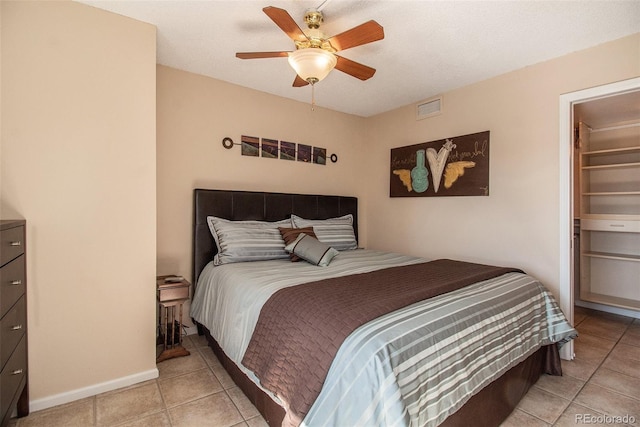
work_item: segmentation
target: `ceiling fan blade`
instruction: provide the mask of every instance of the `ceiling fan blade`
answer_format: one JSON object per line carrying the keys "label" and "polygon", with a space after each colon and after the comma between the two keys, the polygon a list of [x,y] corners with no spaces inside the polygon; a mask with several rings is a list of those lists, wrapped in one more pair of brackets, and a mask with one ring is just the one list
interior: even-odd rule
{"label": "ceiling fan blade", "polygon": [[370,78],[375,74],[376,70],[370,67],[348,59],[340,56],[336,55],[337,61],[335,68],[345,73],[357,78],[361,80],[366,80]]}
{"label": "ceiling fan blade", "polygon": [[372,20],[365,23],[339,34],[328,39],[329,43],[338,51],[347,49],[369,43],[380,40],[384,38],[384,31],[382,26],[375,21]]}
{"label": "ceiling fan blade", "polygon": [[236,57],[242,59],[252,59],[267,58],[284,57],[288,57],[289,52],[282,51],[278,52],[240,52],[236,53]]}
{"label": "ceiling fan blade", "polygon": [[293,84],[293,87],[300,87],[308,85],[309,83],[296,74],[296,77]]}
{"label": "ceiling fan blade", "polygon": [[286,33],[293,41],[304,41],[308,40],[307,36],[303,32],[286,10],[271,6],[263,8],[263,12],[272,19],[274,23]]}

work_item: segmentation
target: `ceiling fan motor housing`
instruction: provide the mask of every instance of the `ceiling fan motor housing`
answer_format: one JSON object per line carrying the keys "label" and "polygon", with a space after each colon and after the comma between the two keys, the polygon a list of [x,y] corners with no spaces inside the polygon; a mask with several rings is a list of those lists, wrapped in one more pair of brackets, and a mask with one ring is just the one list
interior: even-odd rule
{"label": "ceiling fan motor housing", "polygon": [[313,9],[309,9],[306,13],[304,17],[305,22],[310,29],[318,29],[323,21],[323,14],[319,11]]}

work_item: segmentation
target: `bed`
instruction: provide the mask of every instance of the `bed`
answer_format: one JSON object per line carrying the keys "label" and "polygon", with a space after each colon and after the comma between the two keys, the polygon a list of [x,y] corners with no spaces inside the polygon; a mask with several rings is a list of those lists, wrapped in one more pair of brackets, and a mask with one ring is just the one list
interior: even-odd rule
{"label": "bed", "polygon": [[[550,295],[536,280],[518,270],[446,260],[426,261],[415,257],[354,248],[350,239],[335,241],[322,228],[326,220],[332,231],[348,217],[357,240],[358,203],[355,197],[198,189],[194,190],[193,281],[195,288],[191,316],[226,370],[270,425],[452,425],[500,425],[543,372],[561,376],[558,346],[576,336]],[[329,241],[333,247],[343,249],[322,268],[305,261],[291,262],[289,256],[254,260],[252,253],[238,252],[243,262],[224,262],[229,236],[219,231],[245,221],[291,224],[292,217],[297,219],[296,228],[313,224],[314,240],[298,234],[293,247],[302,246],[298,241]],[[492,321],[489,333],[476,328],[485,321],[469,317],[474,310]],[[311,344],[305,341],[300,355],[291,349],[311,334],[326,336]],[[424,281],[424,277],[433,278],[434,289],[410,283]],[[317,305],[332,306],[333,313],[315,313]],[[373,282],[383,283],[363,299],[362,289],[368,290]],[[457,348],[455,340],[466,335],[465,352]],[[453,287],[453,271],[467,280]],[[348,288],[351,295],[338,295],[333,289]],[[526,300],[536,300],[537,310],[524,305]],[[496,326],[498,318],[513,324]],[[342,318],[354,319],[351,325]]]}

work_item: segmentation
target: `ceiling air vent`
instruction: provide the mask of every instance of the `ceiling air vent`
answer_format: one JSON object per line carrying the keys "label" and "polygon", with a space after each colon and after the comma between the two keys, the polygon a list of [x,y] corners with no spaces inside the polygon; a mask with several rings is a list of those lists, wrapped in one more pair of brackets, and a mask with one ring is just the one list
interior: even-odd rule
{"label": "ceiling air vent", "polygon": [[416,105],[416,120],[419,120],[441,114],[442,110],[442,96],[434,98],[421,102]]}

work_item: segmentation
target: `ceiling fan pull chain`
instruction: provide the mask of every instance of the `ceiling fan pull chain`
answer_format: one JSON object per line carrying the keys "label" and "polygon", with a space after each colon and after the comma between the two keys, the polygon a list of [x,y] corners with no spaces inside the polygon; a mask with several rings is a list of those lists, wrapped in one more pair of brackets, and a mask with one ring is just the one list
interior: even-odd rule
{"label": "ceiling fan pull chain", "polygon": [[311,99],[311,111],[315,111],[315,84],[313,83],[311,83],[312,96]]}

